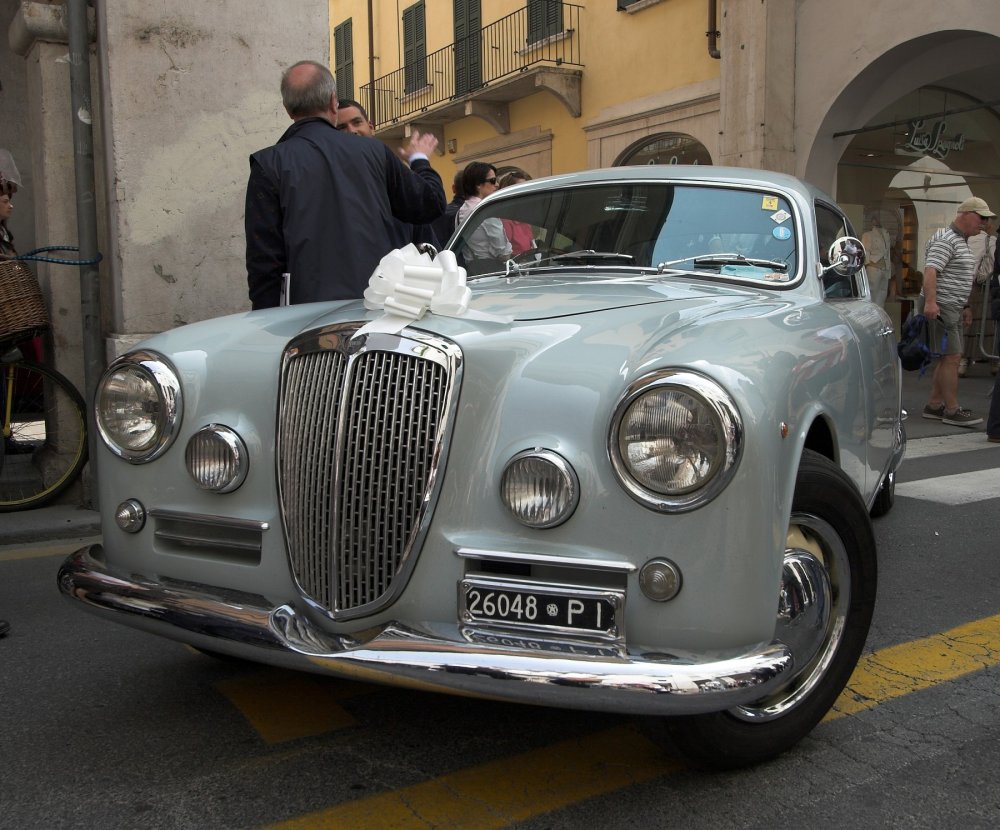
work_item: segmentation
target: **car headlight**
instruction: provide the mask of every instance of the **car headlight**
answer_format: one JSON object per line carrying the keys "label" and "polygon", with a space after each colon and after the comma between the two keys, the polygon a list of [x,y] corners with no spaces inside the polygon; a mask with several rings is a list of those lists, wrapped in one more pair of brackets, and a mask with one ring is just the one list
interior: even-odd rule
{"label": "car headlight", "polygon": [[743,426],[739,412],[728,394],[714,381],[693,372],[678,370],[664,370],[645,377],[630,387],[616,408],[609,434],[609,450],[613,466],[622,484],[630,495],[645,506],[661,512],[679,512],[696,508],[713,498],[726,486],[735,471],[742,450]]}
{"label": "car headlight", "polygon": [[182,397],[180,384],[175,371],[165,358],[153,352],[140,351],[128,354],[115,361],[105,372],[98,385],[95,403],[96,422],[101,438],[112,452],[131,463],[137,464],[151,461],[164,453],[176,436],[182,418]]}
{"label": "car headlight", "polygon": [[520,452],[507,463],[501,478],[501,498],[516,519],[526,526],[540,529],[554,527],[566,521],[575,510],[579,500],[579,484],[575,472],[566,460],[553,451],[537,448]]}
{"label": "car headlight", "polygon": [[234,491],[243,483],[249,469],[249,456],[245,445],[240,436],[228,427],[211,423],[194,434],[188,442],[185,454],[186,465],[189,473],[199,487],[210,492],[227,493]]}

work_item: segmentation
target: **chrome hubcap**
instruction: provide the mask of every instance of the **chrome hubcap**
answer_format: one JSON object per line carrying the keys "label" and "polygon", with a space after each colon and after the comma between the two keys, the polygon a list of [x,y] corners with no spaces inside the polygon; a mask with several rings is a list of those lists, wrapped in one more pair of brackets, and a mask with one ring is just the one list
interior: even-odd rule
{"label": "chrome hubcap", "polygon": [[763,722],[782,716],[806,697],[826,673],[842,637],[849,600],[849,562],[842,541],[829,524],[814,515],[792,516],[784,556],[775,637],[789,647],[793,655],[793,677],[785,687],[773,696],[750,706],[740,707],[731,711],[735,717],[752,722]]}

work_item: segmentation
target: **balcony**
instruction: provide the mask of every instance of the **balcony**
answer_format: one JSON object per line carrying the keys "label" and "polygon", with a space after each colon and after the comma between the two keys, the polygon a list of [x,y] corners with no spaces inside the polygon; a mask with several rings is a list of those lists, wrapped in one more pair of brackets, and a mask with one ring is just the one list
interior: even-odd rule
{"label": "balcony", "polygon": [[583,65],[580,46],[580,6],[551,0],[536,17],[534,9],[523,8],[484,27],[470,35],[376,80],[360,89],[360,101],[367,105],[376,134],[383,139],[403,138],[411,127],[437,132],[440,141],[443,125],[472,115],[485,119],[500,134],[509,132],[508,103],[543,90],[553,94],[573,116],[580,116],[580,90]]}

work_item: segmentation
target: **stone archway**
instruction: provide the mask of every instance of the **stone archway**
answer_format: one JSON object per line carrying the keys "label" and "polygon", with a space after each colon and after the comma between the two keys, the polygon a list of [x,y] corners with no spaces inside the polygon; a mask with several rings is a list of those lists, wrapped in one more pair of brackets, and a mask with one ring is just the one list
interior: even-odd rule
{"label": "stone archway", "polygon": [[[796,70],[796,173],[820,187],[836,195],[836,172],[840,159],[858,132],[875,124],[876,117],[896,101],[919,88],[937,85],[961,91],[998,109],[996,78],[1000,78],[1000,7],[991,6],[984,14],[984,5],[970,0],[955,3],[947,9],[947,21],[938,21],[938,10],[919,16],[899,3],[896,19],[879,17],[885,27],[880,31],[870,18],[871,9],[849,0],[857,15],[846,9],[832,25],[828,17],[818,20],[805,11],[800,18],[798,53],[812,45],[815,54],[831,53],[830,44],[849,44],[849,60],[834,50],[830,61],[814,60]],[[983,24],[984,30],[945,28],[959,20]],[[855,70],[858,55],[871,54],[868,64]],[[882,52],[872,48],[872,41],[880,36],[887,46]],[[807,0],[806,7],[819,5],[813,0]],[[890,10],[887,4],[878,11]]]}

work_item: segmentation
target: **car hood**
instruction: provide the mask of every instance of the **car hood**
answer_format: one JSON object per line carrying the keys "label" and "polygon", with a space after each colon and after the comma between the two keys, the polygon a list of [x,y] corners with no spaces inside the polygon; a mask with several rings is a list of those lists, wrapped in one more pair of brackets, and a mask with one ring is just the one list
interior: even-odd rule
{"label": "car hood", "polygon": [[[616,312],[632,320],[646,308],[664,323],[671,317],[675,324],[688,325],[708,317],[729,316],[739,308],[739,316],[760,316],[789,301],[775,292],[674,277],[624,277],[612,274],[603,275],[515,278],[483,278],[470,283],[472,295],[468,313],[452,316],[429,312],[409,325],[448,337],[461,339],[466,335],[495,331],[498,324],[527,323],[577,316],[581,323],[596,312]],[[251,312],[196,323],[156,335],[141,346],[166,352],[199,349],[249,348],[262,351],[281,350],[290,339],[307,330],[350,321],[376,321],[385,316],[381,310],[367,310],[361,301],[349,301],[307,304]],[[593,326],[604,327],[611,322],[602,314],[593,319]]]}
{"label": "car hood", "polygon": [[[634,277],[610,274],[581,277],[529,277],[480,279],[470,283],[474,295],[469,307],[480,312],[521,321],[533,321],[661,302],[719,295],[719,287],[702,282],[681,282],[657,276]],[[734,294],[723,286],[723,293]]]}

